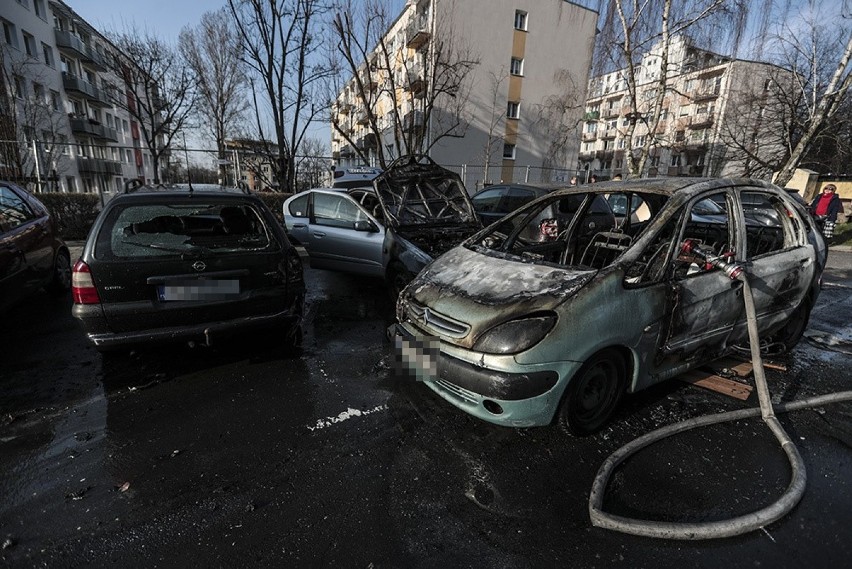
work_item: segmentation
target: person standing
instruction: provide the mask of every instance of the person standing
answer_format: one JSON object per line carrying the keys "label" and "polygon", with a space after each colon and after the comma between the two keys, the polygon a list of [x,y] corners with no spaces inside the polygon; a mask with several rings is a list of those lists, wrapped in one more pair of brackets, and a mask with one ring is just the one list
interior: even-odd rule
{"label": "person standing", "polygon": [[830,240],[833,236],[834,229],[838,214],[843,210],[843,206],[839,197],[836,193],[836,185],[828,183],[824,186],[822,194],[816,197],[812,202],[810,207],[811,211],[818,221],[822,221],[823,227],[822,232],[826,240]]}

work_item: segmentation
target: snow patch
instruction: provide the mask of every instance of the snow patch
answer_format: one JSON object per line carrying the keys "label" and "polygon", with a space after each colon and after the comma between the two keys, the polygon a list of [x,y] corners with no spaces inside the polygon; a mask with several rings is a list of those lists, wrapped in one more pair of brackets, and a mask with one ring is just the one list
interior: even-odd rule
{"label": "snow patch", "polygon": [[338,423],[357,417],[366,416],[378,412],[387,410],[388,408],[387,404],[382,404],[370,409],[365,410],[353,409],[351,407],[335,416],[327,417],[323,419],[318,419],[314,426],[307,426],[308,430],[313,431],[325,428],[337,423]]}

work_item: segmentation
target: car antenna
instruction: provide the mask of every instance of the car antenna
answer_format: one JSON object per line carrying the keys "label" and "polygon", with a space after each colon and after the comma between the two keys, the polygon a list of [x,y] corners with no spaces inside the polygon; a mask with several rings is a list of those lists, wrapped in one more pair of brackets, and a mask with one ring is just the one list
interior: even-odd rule
{"label": "car antenna", "polygon": [[189,194],[192,195],[193,189],[191,179],[191,171],[189,165],[188,152],[186,142],[185,133],[181,133],[183,134],[184,150],[188,180],[188,184]]}

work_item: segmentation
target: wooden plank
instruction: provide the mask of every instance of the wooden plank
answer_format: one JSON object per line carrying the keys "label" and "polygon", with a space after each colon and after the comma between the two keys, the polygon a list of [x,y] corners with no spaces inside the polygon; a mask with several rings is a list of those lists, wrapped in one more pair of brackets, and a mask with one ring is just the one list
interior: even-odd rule
{"label": "wooden plank", "polygon": [[[764,359],[763,360],[763,364],[765,369],[771,369],[786,372],[788,367],[784,364]],[[739,361],[743,362],[752,363],[750,358],[744,357],[739,357]]]}
{"label": "wooden plank", "polygon": [[697,370],[692,370],[678,376],[679,380],[695,385],[735,398],[741,400],[747,400],[753,390],[752,386],[711,374]]}

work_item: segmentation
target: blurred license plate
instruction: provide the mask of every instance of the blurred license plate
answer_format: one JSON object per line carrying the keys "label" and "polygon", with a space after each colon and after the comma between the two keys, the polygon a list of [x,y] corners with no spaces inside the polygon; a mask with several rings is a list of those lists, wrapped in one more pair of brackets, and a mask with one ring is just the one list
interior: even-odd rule
{"label": "blurred license plate", "polygon": [[224,280],[203,280],[179,281],[158,285],[158,300],[163,301],[201,301],[229,299],[239,295],[239,279],[226,279]]}

